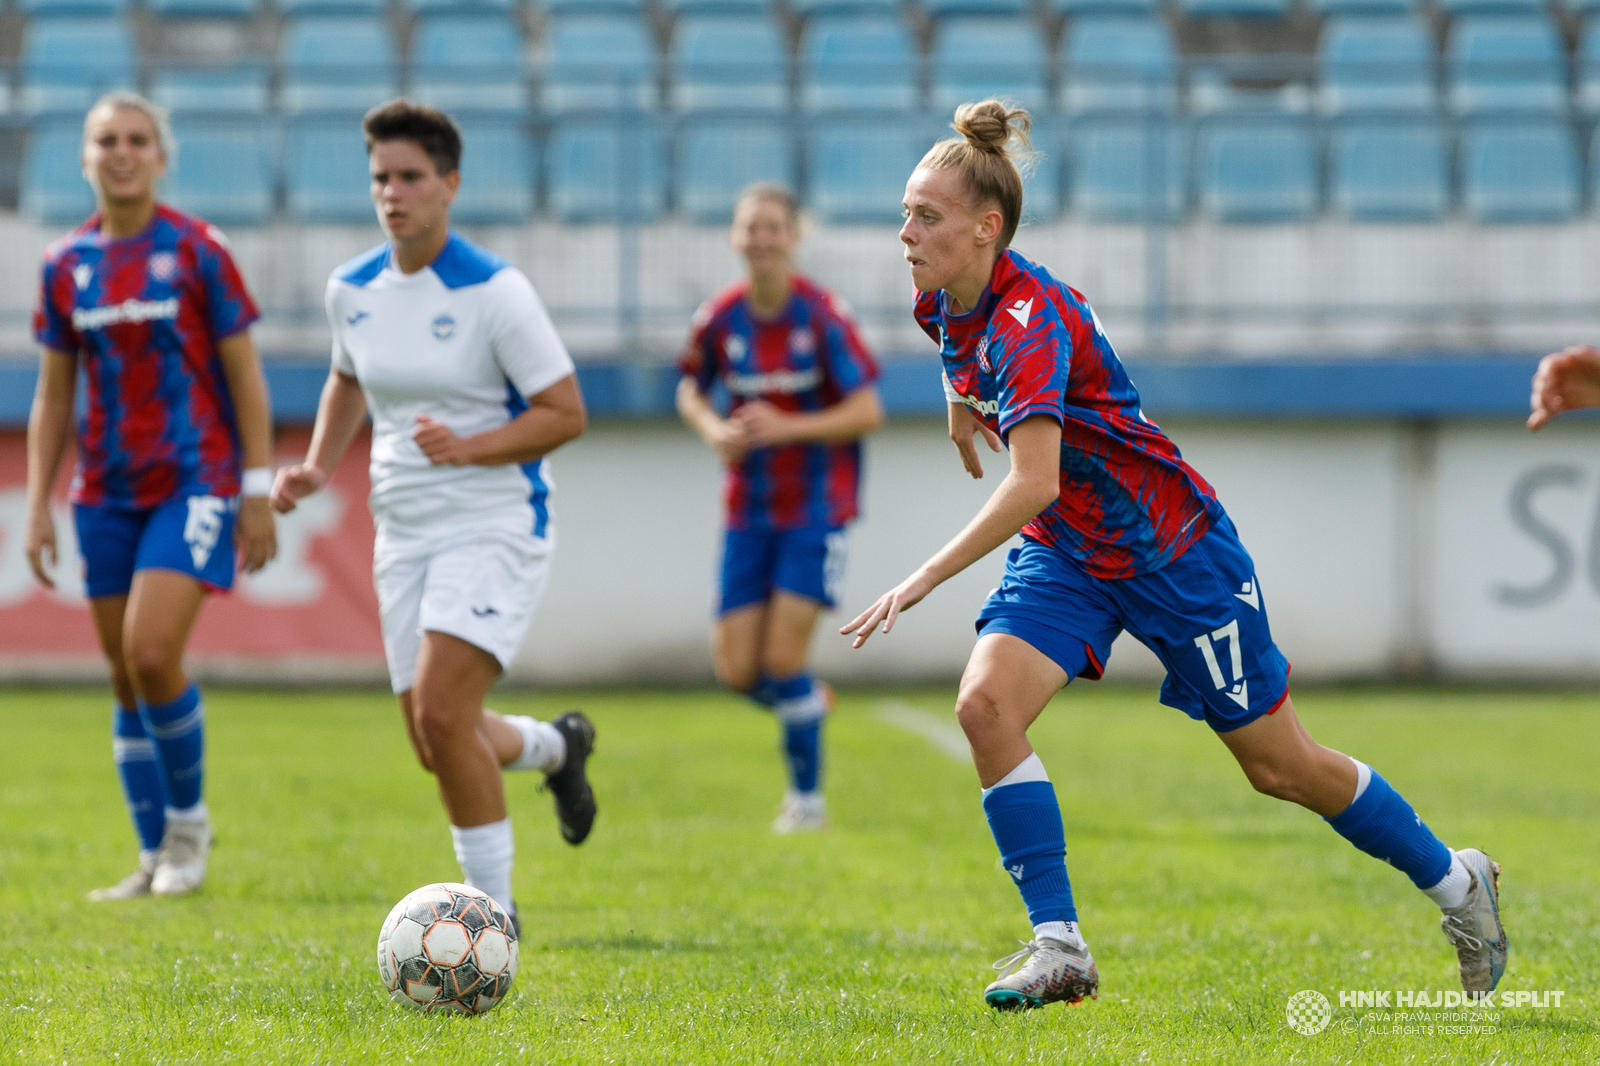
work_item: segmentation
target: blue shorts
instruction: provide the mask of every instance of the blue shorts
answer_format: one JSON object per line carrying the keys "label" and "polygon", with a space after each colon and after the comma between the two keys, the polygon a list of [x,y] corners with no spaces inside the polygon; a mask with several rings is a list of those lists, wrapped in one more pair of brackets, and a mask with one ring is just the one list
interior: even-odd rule
{"label": "blue shorts", "polygon": [[226,591],[231,588],[235,573],[234,524],[239,499],[200,495],[175,499],[152,509],[136,509],[113,506],[74,506],[74,517],[80,552],[84,560],[86,593],[90,598],[128,594],[135,571],[154,568],[175,571],[191,577],[213,590]]}
{"label": "blue shorts", "polygon": [[845,560],[846,532],[840,527],[811,527],[781,531],[730,530],[725,531],[719,615],[769,599],[774,591],[782,590],[817,602],[827,609],[834,607]]}
{"label": "blue shorts", "polygon": [[1055,661],[1069,676],[1099,679],[1115,638],[1125,629],[1158,656],[1168,671],[1159,699],[1222,732],[1231,731],[1277,709],[1288,695],[1289,664],[1273,642],[1253,563],[1226,516],[1182,555],[1155,573],[1124,579],[1102,579],[1091,576],[1065,554],[1030,538],[1009,553],[1004,579],[985,604],[976,623],[979,634],[1006,633],[1022,639]]}

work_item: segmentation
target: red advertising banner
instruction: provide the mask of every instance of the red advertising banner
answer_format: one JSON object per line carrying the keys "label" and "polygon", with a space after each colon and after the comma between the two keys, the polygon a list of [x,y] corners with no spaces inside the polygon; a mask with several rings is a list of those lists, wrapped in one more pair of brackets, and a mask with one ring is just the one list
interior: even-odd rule
{"label": "red advertising banner", "polygon": [[[372,577],[373,524],[367,507],[369,438],[365,432],[351,448],[325,489],[278,520],[278,557],[256,576],[240,576],[230,594],[209,596],[190,639],[191,658],[257,666],[307,667],[344,665],[364,673],[382,665],[382,646]],[[98,663],[100,654],[83,590],[81,562],[66,492],[71,462],[65,461],[53,508],[60,560],[55,573],[57,589],[47,590],[34,579],[25,558],[26,484],[25,433],[0,430],[0,660],[10,673],[32,673],[30,663]],[[276,464],[289,464],[304,457],[310,430],[290,428],[278,436]]]}

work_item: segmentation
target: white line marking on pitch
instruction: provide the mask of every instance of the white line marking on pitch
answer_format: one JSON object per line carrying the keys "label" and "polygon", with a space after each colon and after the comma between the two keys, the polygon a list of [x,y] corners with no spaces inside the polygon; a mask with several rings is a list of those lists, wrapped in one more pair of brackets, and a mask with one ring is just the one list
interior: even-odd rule
{"label": "white line marking on pitch", "polygon": [[945,754],[964,764],[970,761],[970,748],[963,732],[937,715],[898,700],[885,700],[878,704],[875,716],[880,720],[922,737]]}

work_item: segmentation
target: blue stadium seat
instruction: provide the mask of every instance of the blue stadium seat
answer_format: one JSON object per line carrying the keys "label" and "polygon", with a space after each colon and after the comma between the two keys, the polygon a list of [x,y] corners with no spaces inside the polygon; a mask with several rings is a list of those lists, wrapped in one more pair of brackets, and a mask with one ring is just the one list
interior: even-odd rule
{"label": "blue stadium seat", "polygon": [[20,206],[24,214],[39,221],[53,225],[74,225],[81,222],[95,210],[95,199],[92,189],[83,177],[81,164],[82,126],[81,117],[75,121],[43,125],[35,129],[29,136],[22,164]]}
{"label": "blue stadium seat", "polygon": [[380,17],[342,16],[306,16],[289,21],[280,46],[280,63],[283,71],[279,102],[282,110],[291,115],[325,112],[362,112],[399,94],[397,57],[393,38],[387,23]]}
{"label": "blue stadium seat", "polygon": [[515,116],[526,111],[528,96],[522,59],[523,41],[515,25],[505,14],[438,14],[422,18],[414,35],[409,96],[453,114],[486,113]]}
{"label": "blue stadium seat", "polygon": [[370,194],[371,181],[367,155],[359,124],[359,115],[352,114],[338,119],[300,119],[291,123],[287,131],[285,160],[286,202],[289,213],[296,221],[339,223],[374,222],[375,214]]}
{"label": "blue stadium seat", "polygon": [[270,108],[269,71],[263,63],[252,63],[225,70],[160,70],[152,75],[149,93],[152,101],[170,109],[175,115],[208,113],[263,114]]}
{"label": "blue stadium seat", "polygon": [[1188,102],[1191,115],[1230,113],[1283,116],[1309,113],[1312,98],[1309,86],[1299,81],[1291,81],[1278,87],[1258,87],[1231,71],[1225,63],[1220,66],[1195,66],[1190,69]]}
{"label": "blue stadium seat", "polygon": [[1600,20],[1591,20],[1584,28],[1575,59],[1578,66],[1577,79],[1577,95],[1579,106],[1586,112],[1591,114],[1600,113]]}
{"label": "blue stadium seat", "polygon": [[288,16],[296,18],[308,15],[363,15],[374,16],[382,13],[387,5],[385,0],[274,0],[278,9]]}
{"label": "blue stadium seat", "polygon": [[136,64],[132,36],[121,20],[79,17],[39,18],[32,19],[25,28],[20,62],[23,78],[22,107],[30,115],[70,112],[79,116],[103,93],[117,89],[132,89],[136,82]]}
{"label": "blue stadium seat", "polygon": [[689,124],[681,135],[677,184],[679,208],[692,219],[704,222],[725,222],[730,218],[737,193],[749,184],[761,180],[776,181],[793,188],[795,184],[796,164],[793,141],[784,128],[769,122],[712,121]]}
{"label": "blue stadium seat", "polygon": [[1187,142],[1179,125],[1153,116],[1145,124],[1121,120],[1089,119],[1073,123],[1065,140],[1067,159],[1067,194],[1070,212],[1079,217],[1103,221],[1174,220],[1182,215],[1186,202]]}
{"label": "blue stadium seat", "polygon": [[1359,221],[1433,220],[1443,217],[1450,207],[1449,156],[1444,130],[1434,123],[1361,123],[1342,125],[1332,131],[1330,147],[1331,204],[1337,214]]}
{"label": "blue stadium seat", "polygon": [[147,9],[154,14],[166,17],[191,17],[246,18],[254,16],[262,6],[260,0],[145,0]]}
{"label": "blue stadium seat", "polygon": [[530,137],[520,123],[507,121],[465,120],[460,123],[463,143],[462,182],[451,210],[452,220],[465,224],[512,224],[524,221],[532,214],[535,206],[535,169],[533,147]]}
{"label": "blue stadium seat", "polygon": [[1457,18],[1452,26],[1448,62],[1452,84],[1451,98],[1458,115],[1471,116],[1522,114],[1560,114],[1566,107],[1565,51],[1553,25],[1543,16],[1471,15]]}
{"label": "blue stadium seat", "polygon": [[687,15],[679,19],[673,36],[673,104],[677,110],[779,110],[788,106],[788,51],[777,22],[762,16]]}
{"label": "blue stadium seat", "polygon": [[650,123],[622,125],[610,122],[574,122],[559,124],[552,133],[547,150],[547,204],[555,215],[569,221],[613,220],[625,214],[640,222],[655,218],[665,210],[668,163],[667,140],[660,130]]}
{"label": "blue stadium seat", "polygon": [[637,16],[645,6],[645,0],[544,0],[542,7],[549,14],[553,16],[592,15],[622,15]]}
{"label": "blue stadium seat", "polygon": [[809,125],[807,143],[810,207],[824,221],[886,223],[898,220],[907,179],[926,151],[942,133],[916,122],[887,124],[841,119],[819,121]]}
{"label": "blue stadium seat", "polygon": [[1029,17],[975,16],[946,18],[939,23],[931,64],[931,103],[935,112],[948,112],[961,103],[993,97],[1007,98],[1033,110],[1043,110],[1049,106],[1046,46],[1036,24]]}
{"label": "blue stadium seat", "polygon": [[1317,156],[1313,135],[1304,125],[1270,121],[1252,122],[1232,120],[1210,123],[1201,129],[1198,158],[1199,206],[1206,214],[1225,222],[1295,221],[1308,218],[1318,210]]}
{"label": "blue stadium seat", "polygon": [[1448,16],[1457,16],[1465,14],[1482,14],[1486,13],[1543,16],[1546,6],[1543,0],[1434,0],[1441,14]]}
{"label": "blue stadium seat", "polygon": [[852,14],[859,15],[897,15],[901,9],[898,0],[790,0],[788,7],[802,16],[807,18],[818,15]]}
{"label": "blue stadium seat", "polygon": [[545,40],[545,78],[540,99],[543,110],[554,113],[632,107],[653,111],[658,102],[657,85],[659,62],[646,24],[638,18],[618,15],[577,15],[552,18]]}
{"label": "blue stadium seat", "polygon": [[661,0],[662,6],[668,10],[680,13],[699,14],[741,15],[752,17],[766,15],[773,4],[768,0]]}
{"label": "blue stadium seat", "polygon": [[1159,15],[1161,8],[1160,0],[1049,0],[1049,7],[1052,11],[1072,17],[1084,15],[1117,15],[1147,18]]}
{"label": "blue stadium seat", "polygon": [[802,106],[809,111],[867,108],[908,111],[918,105],[917,51],[905,22],[893,15],[817,15],[808,21],[801,53],[802,77],[801,94]]}
{"label": "blue stadium seat", "polygon": [[1419,6],[1418,0],[1310,0],[1309,7],[1315,13],[1326,16],[1363,15],[1410,15],[1416,13]]}
{"label": "blue stadium seat", "polygon": [[129,0],[18,0],[18,8],[26,16],[88,15],[115,16],[127,10],[130,5]]}
{"label": "blue stadium seat", "polygon": [[[490,12],[511,13],[519,6],[519,0],[404,0],[405,6],[420,15],[443,14],[472,14]],[[545,4],[546,10],[550,10],[550,4]],[[636,6],[626,10],[634,10]]]}
{"label": "blue stadium seat", "polygon": [[1192,18],[1231,17],[1266,18],[1280,18],[1289,15],[1290,0],[1181,0],[1180,6],[1185,16]]}
{"label": "blue stadium seat", "polygon": [[1439,103],[1434,70],[1434,52],[1430,32],[1423,24],[1408,17],[1346,17],[1328,19],[1319,42],[1320,102],[1324,113],[1331,115],[1424,114],[1436,112]]}
{"label": "blue stadium seat", "polygon": [[1469,126],[1462,134],[1461,172],[1463,208],[1470,217],[1483,222],[1561,221],[1575,215],[1579,205],[1579,166],[1573,131],[1564,123],[1522,119],[1514,122],[1485,122]]}
{"label": "blue stadium seat", "polygon": [[1030,5],[1028,0],[925,0],[924,7],[931,14],[937,17],[956,15],[1019,15],[1027,11]]}
{"label": "blue stadium seat", "polygon": [[1176,102],[1175,46],[1170,29],[1158,18],[1138,19],[1134,18],[1087,16],[1069,22],[1063,53],[1066,69],[1062,85],[1062,109],[1073,114],[1117,113],[1172,110]]}
{"label": "blue stadium seat", "polygon": [[219,224],[257,224],[267,221],[273,210],[276,157],[263,130],[232,123],[223,126],[179,124],[175,131],[179,149],[175,167],[170,169],[163,195],[176,207]]}
{"label": "blue stadium seat", "polygon": [[1023,224],[1035,224],[1053,219],[1061,211],[1063,160],[1060,132],[1056,123],[1044,116],[1035,116],[1031,139],[1033,153],[1031,164],[1023,166]]}

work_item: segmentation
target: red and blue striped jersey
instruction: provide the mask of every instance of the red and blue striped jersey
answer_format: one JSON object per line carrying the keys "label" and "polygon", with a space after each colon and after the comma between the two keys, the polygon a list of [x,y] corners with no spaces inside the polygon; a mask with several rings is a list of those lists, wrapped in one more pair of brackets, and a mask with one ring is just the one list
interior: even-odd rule
{"label": "red and blue striped jersey", "polygon": [[45,251],[34,336],[45,347],[78,356],[87,386],[87,407],[79,425],[77,463],[71,497],[77,504],[151,508],[186,495],[234,496],[239,492],[240,450],[233,406],[218,352],[218,342],[248,327],[259,314],[218,230],[201,220],[159,204],[151,225],[138,236],[113,240],[101,234],[99,213]]}
{"label": "red and blue striped jersey", "polygon": [[943,293],[917,293],[915,316],[920,326],[938,343],[953,402],[964,402],[986,427],[1005,438],[1019,421],[1041,413],[1062,424],[1060,494],[1057,501],[1023,527],[1021,533],[1063,551],[1093,576],[1114,580],[1154,572],[1177,558],[1224,514],[1211,486],[1183,460],[1178,449],[1142,412],[1138,394],[1087,300],[1041,267],[1009,249],[999,259],[978,305],[963,315],[948,311]]}
{"label": "red and blue striped jersey", "polygon": [[[771,320],[757,320],[747,303],[748,281],[734,284],[700,307],[678,365],[681,372],[694,378],[703,394],[719,383],[729,394],[730,412],[757,398],[787,412],[817,411],[836,404],[849,394],[878,380],[878,365],[860,338],[851,314],[834,296],[806,278],[792,278],[792,294],[782,314]],[[727,525],[731,529],[782,530],[816,526],[839,527],[857,517],[862,449],[859,441],[844,443],[803,443],[756,449],[727,471],[724,491]]]}

